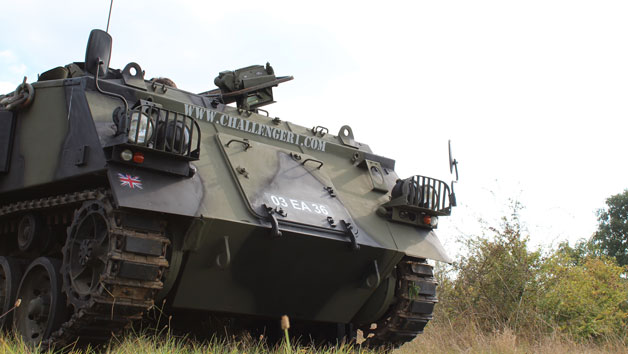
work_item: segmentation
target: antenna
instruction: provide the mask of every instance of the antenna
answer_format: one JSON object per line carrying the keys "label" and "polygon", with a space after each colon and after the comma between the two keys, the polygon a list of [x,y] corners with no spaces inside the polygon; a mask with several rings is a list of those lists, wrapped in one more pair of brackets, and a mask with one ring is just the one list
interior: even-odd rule
{"label": "antenna", "polygon": [[112,10],[113,0],[111,0],[110,5],[109,13],[108,18],[106,31],[108,34],[108,31],[110,20]]}

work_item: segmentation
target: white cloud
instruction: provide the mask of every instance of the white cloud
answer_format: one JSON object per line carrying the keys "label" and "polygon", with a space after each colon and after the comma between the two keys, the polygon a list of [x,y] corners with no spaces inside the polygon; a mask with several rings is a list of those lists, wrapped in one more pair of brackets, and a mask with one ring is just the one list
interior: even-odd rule
{"label": "white cloud", "polygon": [[13,51],[9,50],[3,50],[1,51],[0,52],[0,61],[3,63],[12,63],[16,62],[17,59]]}
{"label": "white cloud", "polygon": [[7,94],[15,90],[18,85],[10,82],[0,81],[0,94]]}
{"label": "white cloud", "polygon": [[22,75],[22,76],[27,72],[27,68],[26,65],[22,64],[17,64],[15,65],[11,65],[8,67],[11,74],[18,76]]}

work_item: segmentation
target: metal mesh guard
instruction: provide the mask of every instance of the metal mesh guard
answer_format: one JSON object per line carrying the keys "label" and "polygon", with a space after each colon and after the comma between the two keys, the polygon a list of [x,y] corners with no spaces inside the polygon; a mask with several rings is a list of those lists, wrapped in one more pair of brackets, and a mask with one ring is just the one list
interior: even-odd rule
{"label": "metal mesh guard", "polygon": [[[182,156],[192,159],[199,159],[201,135],[199,124],[190,116],[150,105],[142,105],[135,108],[131,111],[129,126],[130,130],[128,143],[131,144]],[[142,123],[146,121],[145,116],[150,117],[150,122],[144,126]]]}
{"label": "metal mesh guard", "polygon": [[419,212],[423,212],[429,215],[446,216],[451,214],[451,192],[448,184],[440,180],[423,176],[418,175],[402,180],[398,180],[392,191],[392,200],[384,205],[384,207],[392,207]]}

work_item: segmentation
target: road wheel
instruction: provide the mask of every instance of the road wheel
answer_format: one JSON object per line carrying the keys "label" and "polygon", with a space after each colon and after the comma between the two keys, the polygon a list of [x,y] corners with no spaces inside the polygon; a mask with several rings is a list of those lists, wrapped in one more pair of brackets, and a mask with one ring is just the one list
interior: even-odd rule
{"label": "road wheel", "polygon": [[0,259],[0,309],[2,317],[0,320],[0,328],[4,329],[7,325],[11,323],[13,315],[13,311],[11,311],[15,305],[16,295],[22,275],[22,265],[14,258],[1,256]]}
{"label": "road wheel", "polygon": [[16,297],[21,300],[21,304],[14,312],[14,326],[26,343],[36,344],[50,337],[53,332],[60,328],[61,324],[69,318],[66,303],[66,297],[62,292],[62,280],[60,270],[61,264],[59,260],[46,257],[39,257],[30,264],[21,281]]}

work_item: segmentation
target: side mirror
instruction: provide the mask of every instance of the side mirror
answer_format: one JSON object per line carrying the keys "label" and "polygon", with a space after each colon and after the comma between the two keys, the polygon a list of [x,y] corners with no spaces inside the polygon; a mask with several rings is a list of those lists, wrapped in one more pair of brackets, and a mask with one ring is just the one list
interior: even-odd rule
{"label": "side mirror", "polygon": [[448,141],[449,155],[449,159],[450,173],[454,173],[453,172],[455,168],[456,178],[456,182],[457,182],[459,178],[458,175],[458,167],[457,169],[458,161],[455,159],[454,159],[452,155],[451,140]]}
{"label": "side mirror", "polygon": [[[90,32],[90,34],[86,50],[85,61],[85,70],[94,75],[99,69],[98,76],[102,77],[107,74],[111,55],[112,45],[112,37],[105,31],[95,29]],[[103,62],[103,64],[99,66],[99,60]]]}
{"label": "side mirror", "polygon": [[453,172],[455,168],[456,180],[451,182],[451,189],[450,202],[453,207],[457,206],[456,198],[454,189],[454,185],[458,180],[459,179],[458,172],[458,167],[457,169],[458,162],[454,157],[453,159],[451,144],[451,140],[448,141],[449,159],[450,173],[454,173]]}

